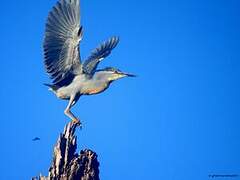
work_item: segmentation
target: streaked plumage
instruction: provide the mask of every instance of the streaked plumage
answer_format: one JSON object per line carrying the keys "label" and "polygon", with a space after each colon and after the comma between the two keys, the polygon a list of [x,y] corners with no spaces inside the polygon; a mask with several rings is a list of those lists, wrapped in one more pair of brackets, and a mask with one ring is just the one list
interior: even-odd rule
{"label": "streaked plumage", "polygon": [[80,55],[80,50],[79,45],[83,36],[83,29],[80,23],[80,5],[79,0],[59,0],[50,12],[47,19],[44,43],[44,62],[46,70],[53,82],[53,84],[46,84],[59,98],[69,100],[69,103],[64,113],[71,118],[75,122],[80,122],[72,113],[70,109],[77,101],[81,95],[87,95],[96,94],[102,92],[108,88],[111,82],[120,78],[133,75],[128,74],[114,68],[106,68],[101,70],[97,70],[97,66],[104,58],[108,56],[117,45],[119,41],[119,37],[113,37],[103,43],[98,47],[92,51],[90,56],[82,63]]}

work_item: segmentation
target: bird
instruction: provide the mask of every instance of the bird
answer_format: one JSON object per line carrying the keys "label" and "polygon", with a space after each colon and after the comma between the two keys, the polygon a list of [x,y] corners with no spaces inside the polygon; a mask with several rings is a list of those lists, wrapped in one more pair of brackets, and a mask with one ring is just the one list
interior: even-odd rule
{"label": "bird", "polygon": [[56,4],[49,13],[47,19],[43,44],[44,58],[44,66],[47,73],[52,80],[51,84],[45,83],[49,88],[59,99],[68,100],[68,104],[64,111],[65,115],[71,119],[73,123],[82,125],[80,119],[71,112],[71,108],[74,106],[81,96],[86,95],[92,95],[101,93],[107,89],[113,81],[126,77],[135,77],[134,74],[127,73],[113,67],[107,67],[100,69],[97,68],[99,63],[104,59],[111,54],[112,50],[116,47],[119,42],[119,36],[114,36],[103,42],[91,52],[89,56],[82,62],[80,51],[80,43],[83,38],[83,27],[80,22],[80,0],[58,0]]}
{"label": "bird", "polygon": [[31,140],[33,141],[39,141],[41,139],[38,137],[36,137]]}

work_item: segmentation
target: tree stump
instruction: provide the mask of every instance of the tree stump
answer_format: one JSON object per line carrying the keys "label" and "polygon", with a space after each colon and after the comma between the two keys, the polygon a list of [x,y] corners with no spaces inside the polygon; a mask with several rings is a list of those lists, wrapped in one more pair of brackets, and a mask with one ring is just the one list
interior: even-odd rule
{"label": "tree stump", "polygon": [[77,145],[77,138],[75,132],[77,125],[70,122],[65,126],[63,134],[61,133],[54,148],[53,158],[52,163],[49,169],[49,173],[47,177],[41,175],[37,177],[32,178],[32,180],[99,180],[99,163],[97,159],[97,154],[91,150],[87,149],[80,151],[80,154],[76,153]]}

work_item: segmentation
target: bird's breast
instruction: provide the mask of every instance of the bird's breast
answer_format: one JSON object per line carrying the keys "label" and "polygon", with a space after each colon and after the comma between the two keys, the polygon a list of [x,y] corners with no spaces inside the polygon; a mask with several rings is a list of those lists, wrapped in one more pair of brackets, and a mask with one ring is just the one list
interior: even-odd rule
{"label": "bird's breast", "polygon": [[90,88],[85,90],[84,94],[92,95],[93,94],[97,94],[105,90],[105,88],[101,88],[100,87],[96,88]]}
{"label": "bird's breast", "polygon": [[103,84],[96,86],[92,86],[83,88],[83,92],[81,93],[89,95],[96,94],[103,92],[107,87],[107,84]]}

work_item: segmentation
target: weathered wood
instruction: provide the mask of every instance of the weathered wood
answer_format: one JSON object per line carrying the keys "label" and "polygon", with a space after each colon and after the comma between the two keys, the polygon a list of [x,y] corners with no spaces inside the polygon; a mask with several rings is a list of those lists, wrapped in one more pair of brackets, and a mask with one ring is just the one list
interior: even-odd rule
{"label": "weathered wood", "polygon": [[64,131],[59,137],[57,143],[54,148],[53,158],[51,166],[49,169],[49,173],[47,177],[41,176],[32,178],[32,180],[99,180],[99,163],[97,159],[97,154],[89,149],[81,150],[80,154],[76,153],[77,145],[77,138],[75,132],[77,125],[73,124],[74,123],[70,123],[65,126]]}

